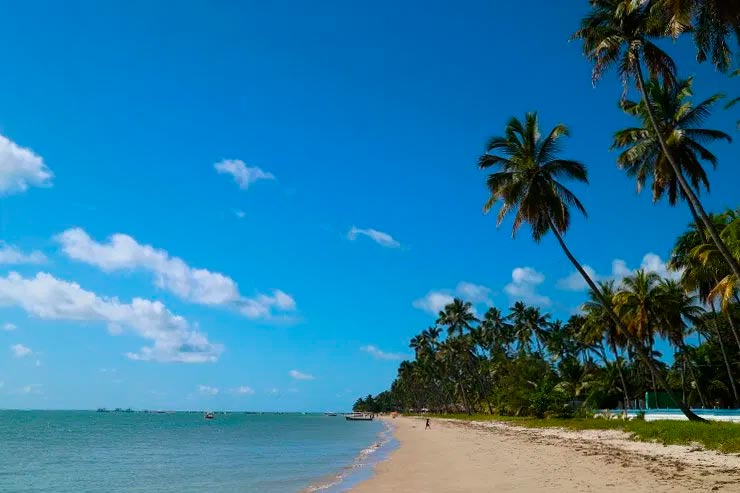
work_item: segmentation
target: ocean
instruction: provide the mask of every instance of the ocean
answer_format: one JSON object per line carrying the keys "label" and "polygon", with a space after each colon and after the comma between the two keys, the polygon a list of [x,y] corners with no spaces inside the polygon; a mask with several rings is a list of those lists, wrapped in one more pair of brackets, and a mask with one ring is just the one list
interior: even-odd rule
{"label": "ocean", "polygon": [[0,411],[0,492],[29,492],[80,493],[87,492],[208,493],[281,492],[322,491],[328,493],[343,491],[370,474],[374,463],[382,459],[393,445],[390,431],[383,422],[348,422],[341,416],[333,417],[316,414],[251,414],[239,413],[217,414],[214,420],[205,420],[201,413],[174,413],[168,414],[78,411]]}

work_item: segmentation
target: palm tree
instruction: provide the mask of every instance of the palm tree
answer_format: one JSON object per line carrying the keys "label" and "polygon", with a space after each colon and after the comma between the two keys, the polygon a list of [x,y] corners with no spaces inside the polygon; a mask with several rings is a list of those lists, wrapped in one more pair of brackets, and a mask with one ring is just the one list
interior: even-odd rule
{"label": "palm tree", "polygon": [[599,291],[589,276],[567,247],[562,237],[570,225],[570,205],[586,215],[585,209],[577,197],[558,180],[571,179],[588,184],[586,166],[576,161],[557,158],[561,137],[569,135],[567,127],[562,124],[556,125],[543,140],[539,134],[537,113],[526,113],[524,124],[516,118],[509,119],[504,135],[490,138],[485,154],[479,158],[479,166],[482,170],[497,166],[501,171],[491,173],[486,180],[491,195],[484,207],[484,212],[488,213],[496,202],[501,201],[502,205],[497,218],[497,226],[501,224],[505,216],[516,210],[512,230],[512,238],[524,223],[530,224],[534,241],[538,243],[548,231],[552,231],[566,255],[594,291]]}
{"label": "palm tree", "polygon": [[492,358],[496,352],[506,354],[508,348],[514,341],[514,336],[511,324],[508,323],[499,309],[495,307],[491,307],[486,311],[480,325],[481,332],[481,339],[485,342],[486,348]]}
{"label": "palm tree", "polygon": [[[703,302],[714,307],[715,298],[720,298],[722,307],[737,345],[740,350],[740,335],[737,330],[732,316],[727,308],[731,299],[737,296],[737,279],[718,253],[715,246],[707,241],[703,229],[695,222],[689,225],[690,229],[678,237],[672,251],[668,265],[670,269],[681,272],[681,282],[685,290],[691,292],[696,291]],[[734,255],[740,255],[740,213],[728,209],[722,214],[711,217],[717,229],[726,241]]]}
{"label": "palm tree", "polygon": [[533,306],[531,306],[526,309],[524,322],[534,339],[537,351],[541,357],[544,357],[544,352],[543,350],[547,345],[553,326],[549,319],[551,315],[547,314],[542,314],[540,308]]}
{"label": "palm tree", "polygon": [[[698,127],[709,114],[710,107],[723,96],[716,94],[693,107],[687,98],[692,94],[693,78],[688,78],[670,86],[662,84],[656,79],[651,79],[645,86],[653,107],[654,113],[661,126],[660,130],[672,155],[678,159],[682,173],[697,191],[702,187],[709,191],[709,183],[701,161],[705,161],[716,167],[717,158],[704,145],[718,139],[732,140],[728,134],[717,130],[702,129]],[[642,127],[624,129],[616,133],[612,148],[625,149],[617,159],[618,166],[637,179],[638,192],[643,188],[647,180],[652,180],[653,201],[656,202],[667,193],[669,205],[675,205],[679,196],[685,199],[685,195],[680,189],[676,175],[661,149],[650,120],[644,101],[636,102],[625,100],[620,103],[625,112],[640,119]],[[689,201],[688,203],[695,221],[700,222],[699,217]]]}
{"label": "palm tree", "polygon": [[[402,361],[398,369],[398,375],[400,380],[408,384],[407,390],[411,395],[415,407],[421,407],[421,402],[419,392],[416,384],[418,368],[416,362]],[[373,400],[370,395],[368,400]]]}
{"label": "palm tree", "polygon": [[[740,102],[740,97],[735,97],[726,103],[725,108],[725,109],[729,109],[736,105],[736,104]],[[733,71],[730,76],[732,77],[739,76],[740,74],[740,69],[736,69],[738,70]],[[740,120],[738,120],[736,124],[737,128],[740,129]]]}
{"label": "palm tree", "polygon": [[626,91],[629,81],[636,79],[651,124],[661,150],[673,171],[681,191],[703,222],[712,240],[737,277],[740,278],[740,263],[730,252],[713,225],[696,194],[685,178],[677,161],[667,144],[654,110],[654,105],[647,90],[642,67],[644,63],[651,78],[660,78],[665,85],[674,85],[676,71],[675,62],[653,42],[665,34],[665,20],[653,9],[651,1],[623,0],[591,0],[592,9],[581,22],[581,26],[573,37],[583,41],[583,53],[593,64],[592,80],[595,84],[607,69],[616,65]]}
{"label": "palm tree", "polygon": [[472,323],[479,322],[473,311],[472,303],[464,301],[459,298],[455,298],[452,302],[445,306],[444,310],[439,313],[437,324],[447,326],[448,330],[448,335],[462,335],[465,329],[470,330]]}
{"label": "palm tree", "polygon": [[529,308],[523,301],[517,301],[510,309],[510,313],[506,318],[512,321],[511,326],[513,339],[517,344],[517,350],[520,356],[522,356],[527,353],[531,353],[532,345],[532,339],[534,335],[533,325],[530,322],[530,317]]}
{"label": "palm tree", "polygon": [[602,358],[605,364],[609,363],[603,343],[605,340],[615,358],[615,364],[621,384],[623,393],[625,410],[629,407],[630,398],[618,348],[627,346],[628,335],[622,332],[619,325],[615,323],[610,315],[613,311],[615,294],[614,281],[600,282],[600,291],[607,304],[603,303],[601,299],[592,292],[589,293],[589,298],[581,307],[586,316],[582,329],[578,337],[581,342]]}
{"label": "palm tree", "polygon": [[691,331],[691,326],[695,325],[704,311],[696,302],[696,296],[687,294],[678,281],[670,279],[661,279],[657,285],[660,323],[658,330],[659,334],[678,350],[674,353],[683,360],[682,369],[687,367],[696,387],[700,400],[704,404],[705,400],[701,389],[701,385],[697,378],[692,361],[688,357],[691,352],[686,344],[685,339]]}
{"label": "palm tree", "polygon": [[[467,369],[470,375],[474,380],[479,402],[485,398],[485,385],[481,377],[475,354],[475,343],[469,338],[464,336],[466,329],[470,334],[474,329],[472,324],[479,321],[473,311],[473,304],[456,297],[452,302],[445,306],[444,310],[439,313],[437,324],[447,326],[448,334],[448,343],[454,348]],[[493,413],[490,403],[488,403],[489,412]],[[470,407],[466,404],[469,412]]]}
{"label": "palm tree", "polygon": [[458,390],[463,401],[463,405],[467,414],[472,414],[472,413],[464,383],[462,373],[460,370],[458,363],[462,349],[456,338],[449,338],[439,345],[438,355],[447,373],[450,377]]}
{"label": "palm tree", "polygon": [[652,9],[655,13],[662,16],[667,24],[666,28],[669,34],[675,37],[684,32],[693,31],[695,44],[697,48],[697,61],[702,62],[711,56],[711,61],[720,71],[724,72],[729,68],[732,57],[732,51],[729,45],[731,36],[734,34],[736,41],[740,41],[740,2],[729,0],[652,0]]}
{"label": "palm tree", "polygon": [[[660,306],[657,288],[660,278],[657,274],[640,269],[634,274],[623,279],[623,287],[616,294],[614,298],[616,308],[620,316],[625,322],[628,332],[638,345],[642,345],[648,354],[652,355],[656,336],[659,330]],[[653,365],[647,366],[650,371],[657,403],[657,391],[655,383],[656,371]]]}
{"label": "palm tree", "polygon": [[413,349],[415,353],[416,358],[419,359],[423,353],[425,349],[425,342],[423,336],[419,334],[411,338],[409,345],[409,348]]}
{"label": "palm tree", "polygon": [[[727,270],[718,265],[719,256],[714,244],[704,244],[696,247],[693,253],[700,262],[717,273],[717,282],[710,292],[708,297],[712,300],[719,298],[724,310],[734,298],[740,304],[737,293],[740,288],[740,278]],[[740,258],[740,209],[736,210],[729,209],[716,217],[715,225],[731,252]]]}
{"label": "palm tree", "polygon": [[[491,195],[484,207],[484,212],[488,212],[498,200],[503,203],[496,219],[499,226],[508,213],[515,211],[512,233],[513,237],[524,222],[530,225],[533,239],[538,243],[548,231],[552,231],[567,257],[584,279],[593,293],[605,307],[611,305],[565,244],[563,237],[570,224],[570,205],[586,215],[585,209],[577,197],[559,181],[565,178],[587,183],[587,173],[584,165],[576,161],[556,158],[561,137],[568,135],[567,127],[562,124],[556,125],[544,139],[539,132],[536,113],[527,113],[524,123],[513,117],[507,124],[504,136],[492,137],[488,142],[487,151],[479,160],[479,168],[486,169],[496,166],[502,170],[488,175],[487,184]],[[688,418],[692,420],[703,421],[682,402],[674,396],[664,378],[658,372],[658,378],[661,384]],[[615,324],[626,333],[623,323],[613,310],[606,310]],[[650,356],[638,348],[638,356],[654,370],[654,365]]]}

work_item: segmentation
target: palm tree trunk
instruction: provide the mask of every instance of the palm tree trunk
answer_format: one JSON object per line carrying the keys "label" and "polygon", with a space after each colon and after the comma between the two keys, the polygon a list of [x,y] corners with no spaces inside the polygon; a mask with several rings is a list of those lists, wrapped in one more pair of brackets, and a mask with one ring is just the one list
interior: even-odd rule
{"label": "palm tree trunk", "polygon": [[657,389],[655,379],[655,369],[651,366],[649,368],[651,375],[651,380],[655,402],[656,409],[659,409],[659,405],[658,398]]}
{"label": "palm tree trunk", "polygon": [[438,408],[443,408],[445,405],[446,392],[443,385],[440,381],[433,377],[434,386],[436,391],[436,400]]}
{"label": "palm tree trunk", "polygon": [[664,137],[660,131],[651,103],[645,89],[644,80],[641,64],[638,58],[636,65],[636,72],[639,88],[650,119],[661,148],[664,154],[668,160],[675,174],[681,188],[688,201],[698,214],[708,231],[713,241],[731,268],[737,278],[740,279],[740,264],[733,256],[721,238],[713,223],[707,214],[698,198],[691,187],[685,179],[681,170],[678,166],[674,158],[667,148]]}
{"label": "palm tree trunk", "polygon": [[682,342],[681,349],[684,365],[688,367],[689,373],[696,386],[696,388],[702,407],[706,407],[706,402],[703,394],[700,387],[701,387],[695,372],[693,366],[692,362],[688,358],[688,354],[686,345]]}
{"label": "palm tree trunk", "polygon": [[475,373],[481,400],[485,401],[487,407],[490,414],[492,415],[494,414],[493,409],[490,402],[487,397],[486,392],[486,386],[481,378],[480,365],[471,362],[471,364]]}
{"label": "palm tree trunk", "polygon": [[[548,216],[549,225],[560,245],[567,257],[584,279],[594,294],[607,309],[610,317],[626,336],[628,336],[635,347],[638,355],[648,366],[652,370],[654,370],[654,365],[638,341],[634,341],[629,332],[621,320],[611,308],[610,304],[606,299],[601,291],[567,247],[560,233],[553,222],[551,217]],[[690,421],[707,422],[706,420],[700,417],[690,410],[688,406],[673,393],[664,377],[659,372],[655,372],[659,384],[668,394],[674,403]]]}
{"label": "palm tree trunk", "polygon": [[462,400],[463,398],[463,403],[465,408],[468,415],[472,414],[467,397],[463,384],[461,379],[458,379],[457,383],[460,389]]}
{"label": "palm tree trunk", "polygon": [[713,315],[712,324],[714,328],[718,340],[725,365],[733,394],[734,398],[734,406],[737,407],[740,402],[732,371],[719,328],[716,322],[716,311],[713,303],[711,304]]}
{"label": "palm tree trunk", "polygon": [[738,337],[738,333],[735,326],[733,319],[728,309],[724,310],[723,310],[725,314],[729,324],[734,337],[739,349],[740,349],[740,337]]}
{"label": "palm tree trunk", "polygon": [[[686,364],[685,360],[682,360],[680,376],[681,376],[681,380],[682,400],[687,403],[686,393],[685,376],[686,368]],[[674,361],[676,358],[676,354],[674,351]]]}
{"label": "palm tree trunk", "polygon": [[630,405],[630,401],[627,387],[626,382],[623,371],[619,354],[617,350],[616,344],[612,341],[610,345],[612,350],[615,355],[615,362],[622,386],[624,401],[624,406],[625,414]]}
{"label": "palm tree trunk", "polygon": [[452,391],[450,389],[448,385],[446,385],[443,381],[442,386],[446,395],[447,399],[446,411],[450,412],[449,411],[449,409],[455,409],[456,405],[454,395]]}

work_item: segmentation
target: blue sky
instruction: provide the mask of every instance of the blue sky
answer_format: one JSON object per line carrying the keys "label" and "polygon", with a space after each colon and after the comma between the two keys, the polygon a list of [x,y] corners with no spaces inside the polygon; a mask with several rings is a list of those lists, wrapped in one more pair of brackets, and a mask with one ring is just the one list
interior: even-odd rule
{"label": "blue sky", "polygon": [[[0,408],[74,408],[117,407],[197,409],[309,410],[348,409],[358,395],[377,392],[389,386],[410,338],[435,320],[427,311],[456,293],[474,297],[481,312],[489,301],[503,308],[521,296],[564,318],[583,300],[582,290],[566,281],[573,270],[551,236],[535,246],[525,230],[512,242],[508,223],[496,230],[494,217],[481,214],[486,192],[476,160],[487,137],[500,133],[509,117],[538,109],[543,129],[562,121],[572,129],[564,154],[589,165],[591,185],[574,187],[590,213],[587,220],[576,218],[566,239],[576,255],[603,277],[647,265],[658,270],[689,216],[685,206],[656,205],[619,171],[608,148],[614,131],[631,123],[616,107],[621,88],[612,73],[594,90],[579,44],[567,42],[584,8],[565,8],[540,0],[523,9],[509,2],[372,2],[125,2],[27,2],[6,6],[0,30],[6,72],[0,80],[0,220],[0,328],[0,361]],[[711,210],[737,205],[737,150],[721,142],[712,147],[720,161],[704,204]],[[684,75],[695,75],[697,98],[721,91],[736,94],[738,83],[695,63],[689,42],[669,47]],[[734,133],[736,114],[718,110],[706,125]]]}

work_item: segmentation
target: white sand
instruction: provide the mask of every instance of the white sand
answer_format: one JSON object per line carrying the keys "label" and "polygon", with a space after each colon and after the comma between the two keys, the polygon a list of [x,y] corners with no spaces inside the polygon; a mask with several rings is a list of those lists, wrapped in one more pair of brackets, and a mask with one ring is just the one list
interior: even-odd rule
{"label": "white sand", "polygon": [[412,418],[399,418],[392,421],[395,427],[394,433],[401,446],[389,456],[388,460],[378,465],[374,476],[353,489],[353,493],[390,492],[458,492],[462,493],[522,491],[579,492],[617,491],[621,493],[638,492],[706,492],[711,491],[740,492],[740,456],[736,454],[720,454],[695,447],[673,446],[631,441],[626,433],[615,431],[568,431],[560,429],[529,429],[495,422],[475,423],[432,419],[432,430],[424,430],[424,420]]}

